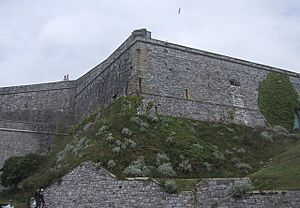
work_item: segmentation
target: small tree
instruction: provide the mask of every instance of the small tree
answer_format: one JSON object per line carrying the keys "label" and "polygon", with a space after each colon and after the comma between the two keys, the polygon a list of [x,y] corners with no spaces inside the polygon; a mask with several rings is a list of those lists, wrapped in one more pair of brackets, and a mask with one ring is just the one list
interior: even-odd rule
{"label": "small tree", "polygon": [[298,95],[293,85],[288,76],[277,72],[270,72],[267,76],[265,80],[261,81],[259,88],[259,106],[261,111],[270,125],[273,126],[279,125],[284,127],[290,131],[293,127],[295,109],[299,108]]}
{"label": "small tree", "polygon": [[1,178],[1,184],[5,187],[16,187],[20,182],[28,177],[34,173],[38,168],[42,159],[40,155],[34,154],[28,154],[24,156],[12,157],[6,160],[2,169],[0,170],[2,171]]}

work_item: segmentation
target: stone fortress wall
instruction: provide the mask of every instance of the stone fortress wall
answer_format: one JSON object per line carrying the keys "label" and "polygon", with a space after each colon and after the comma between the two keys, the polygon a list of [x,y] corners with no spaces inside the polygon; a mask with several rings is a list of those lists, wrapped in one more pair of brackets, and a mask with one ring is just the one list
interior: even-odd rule
{"label": "stone fortress wall", "polygon": [[61,82],[51,83],[32,85],[12,87],[0,88],[0,168],[6,159],[12,156],[19,155],[23,155],[32,152],[39,152],[47,150],[51,144],[57,129],[63,124],[69,126],[73,124],[74,116],[74,82]]}
{"label": "stone fortress wall", "polygon": [[21,155],[31,152],[38,152],[45,151],[52,142],[53,138],[60,126],[72,126],[80,121],[94,110],[108,106],[120,96],[129,95],[141,95],[147,100],[153,100],[158,113],[167,115],[182,116],[195,119],[216,121],[228,120],[230,114],[234,113],[234,121],[250,125],[265,126],[265,120],[258,107],[258,92],[259,82],[264,79],[270,71],[276,71],[289,75],[296,89],[300,94],[300,83],[299,74],[280,69],[249,62],[225,56],[185,47],[151,38],[151,33],[144,29],[133,31],[132,35],[115,51],[104,61],[80,78],[76,80],[42,84],[21,86],[0,88],[0,167],[8,157],[15,155]]}
{"label": "stone fortress wall", "polygon": [[192,191],[186,191],[173,194],[167,193],[165,189],[154,180],[150,178],[129,178],[120,180],[103,168],[96,165],[90,161],[86,161],[66,175],[58,182],[47,188],[45,192],[45,199],[49,208],[76,207],[80,208],[83,207],[134,207],[138,208],[142,207],[171,208],[212,208],[223,207],[238,208],[242,207],[261,208],[295,208],[300,207],[300,191],[279,191],[275,192],[265,191],[256,191],[247,193],[243,198],[237,199],[230,196],[230,191],[237,183],[251,184],[250,178],[204,179],[198,183]]}
{"label": "stone fortress wall", "polygon": [[300,93],[300,83],[299,74],[294,73],[271,67],[210,53],[181,46],[157,40],[151,39],[143,42],[142,47],[145,52],[144,67],[141,71],[140,76],[142,80],[142,95],[147,98],[154,101],[159,112],[163,114],[187,117],[199,120],[208,120],[212,121],[227,120],[230,113],[233,113],[235,122],[253,126],[265,126],[265,120],[258,107],[258,91],[260,81],[264,80],[270,71],[275,71],[289,75],[298,93]]}

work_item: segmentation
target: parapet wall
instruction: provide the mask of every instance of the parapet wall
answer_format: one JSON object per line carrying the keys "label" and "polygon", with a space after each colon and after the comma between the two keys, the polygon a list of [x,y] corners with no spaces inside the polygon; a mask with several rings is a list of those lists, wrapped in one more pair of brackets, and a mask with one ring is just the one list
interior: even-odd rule
{"label": "parapet wall", "polygon": [[50,83],[31,85],[11,87],[4,88],[0,88],[0,121],[5,122],[5,121],[12,122],[22,122],[36,124],[42,124],[56,126],[60,124],[71,125],[73,124],[74,116],[74,97],[75,83],[72,81],[62,82]]}
{"label": "parapet wall", "polygon": [[242,199],[236,199],[230,196],[229,192],[234,185],[238,183],[251,183],[249,178],[241,179],[204,179],[197,185],[193,191],[188,191],[174,194],[170,194],[166,192],[165,188],[160,185],[154,180],[150,178],[129,178],[120,180],[103,168],[96,166],[93,162],[87,161],[63,177],[59,183],[56,183],[46,189],[45,194],[45,199],[48,207],[79,207],[77,208],[86,207],[131,207],[184,208],[207,208],[228,207],[277,208],[296,208],[300,207],[300,191],[290,191],[270,192],[266,191],[260,192],[253,192],[246,194]]}

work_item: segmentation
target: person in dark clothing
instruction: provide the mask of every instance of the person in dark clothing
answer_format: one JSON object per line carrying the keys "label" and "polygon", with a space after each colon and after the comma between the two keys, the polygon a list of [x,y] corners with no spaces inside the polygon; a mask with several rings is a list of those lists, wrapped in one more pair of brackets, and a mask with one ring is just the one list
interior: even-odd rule
{"label": "person in dark clothing", "polygon": [[39,208],[41,203],[40,200],[40,189],[38,189],[35,193],[34,199],[35,199],[36,204],[35,208]]}
{"label": "person in dark clothing", "polygon": [[44,199],[44,193],[43,191],[45,190],[41,189],[38,189],[35,194],[35,198],[34,196],[36,203],[36,204],[35,208],[40,208],[44,207],[45,202]]}
{"label": "person in dark clothing", "polygon": [[42,205],[42,208],[43,208],[45,204],[44,195],[44,189],[41,189],[40,194],[40,201]]}

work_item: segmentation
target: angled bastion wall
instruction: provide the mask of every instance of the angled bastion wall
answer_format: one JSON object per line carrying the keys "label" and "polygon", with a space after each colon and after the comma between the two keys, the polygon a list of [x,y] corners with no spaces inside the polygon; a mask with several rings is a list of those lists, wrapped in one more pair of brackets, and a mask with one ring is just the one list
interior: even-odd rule
{"label": "angled bastion wall", "polygon": [[90,71],[76,81],[75,105],[76,119],[77,122],[84,118],[96,109],[109,106],[114,100],[121,96],[132,95],[137,93],[138,74],[137,73],[139,64],[136,59],[138,46],[137,41],[152,37],[150,33],[143,29],[134,31],[130,37],[117,49],[104,61],[95,67]]}

